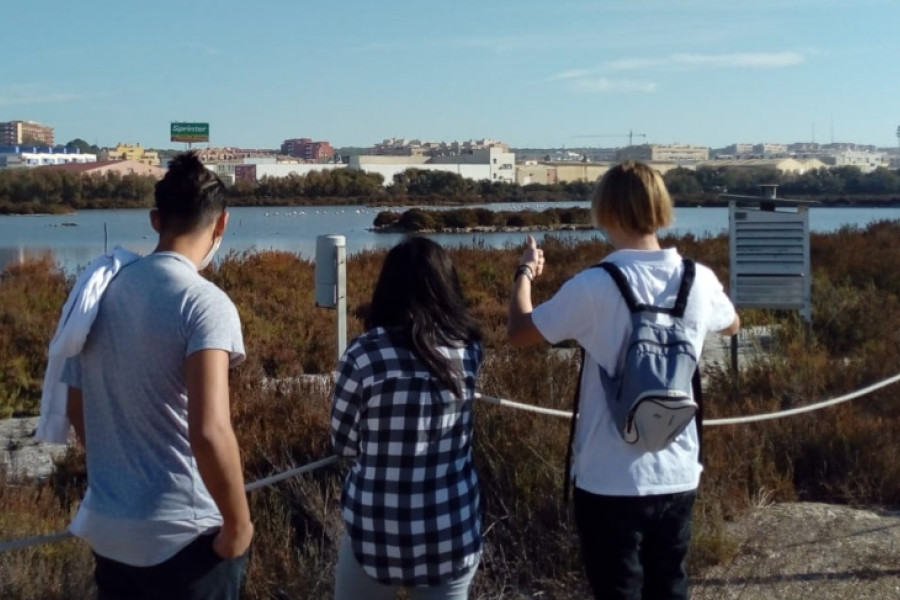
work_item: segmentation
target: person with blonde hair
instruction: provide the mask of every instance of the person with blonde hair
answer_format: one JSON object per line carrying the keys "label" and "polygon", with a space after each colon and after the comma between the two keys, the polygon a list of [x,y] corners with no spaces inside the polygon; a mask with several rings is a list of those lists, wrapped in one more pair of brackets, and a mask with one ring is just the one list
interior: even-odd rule
{"label": "person with blonde hair", "polygon": [[[702,467],[699,461],[699,437],[695,419],[662,449],[650,450],[625,439],[613,419],[601,374],[620,372],[624,346],[632,331],[631,313],[611,273],[603,268],[588,268],[567,281],[550,300],[533,309],[531,295],[532,282],[545,270],[545,257],[531,236],[516,272],[509,310],[508,339],[515,347],[574,339],[584,349],[584,361],[579,383],[580,408],[577,412],[571,469],[574,486],[574,510],[583,566],[596,599],[687,599],[688,582],[684,563],[690,540],[692,512]],[[697,357],[708,332],[735,334],[740,321],[720,282],[710,268],[683,260],[675,248],[661,248],[657,232],[671,224],[675,210],[660,173],[640,162],[629,161],[611,168],[602,178],[592,199],[591,216],[615,250],[602,259],[618,268],[637,302],[654,307],[674,307],[686,273],[693,268],[694,276],[684,306],[682,325]],[[657,318],[662,322],[672,317],[661,312]]]}

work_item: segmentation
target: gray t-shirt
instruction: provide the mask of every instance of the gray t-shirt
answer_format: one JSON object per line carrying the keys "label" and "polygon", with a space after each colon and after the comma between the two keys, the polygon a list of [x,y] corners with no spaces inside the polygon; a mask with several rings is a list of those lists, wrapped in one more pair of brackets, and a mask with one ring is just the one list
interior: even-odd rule
{"label": "gray t-shirt", "polygon": [[220,349],[229,352],[231,367],[245,359],[240,322],[235,306],[224,292],[201,276],[188,258],[173,252],[158,252],[143,258],[123,269],[108,287],[82,353],[66,362],[62,382],[82,390],[90,493],[84,502],[91,512],[109,517],[137,520],[194,520],[220,514],[199,474],[188,437],[188,403],[184,367],[186,357],[199,350]]}

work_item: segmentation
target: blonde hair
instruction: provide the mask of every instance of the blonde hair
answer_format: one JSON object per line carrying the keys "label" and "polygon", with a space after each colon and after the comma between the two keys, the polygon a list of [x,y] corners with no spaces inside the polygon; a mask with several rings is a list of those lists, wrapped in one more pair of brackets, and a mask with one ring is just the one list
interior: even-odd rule
{"label": "blonde hair", "polygon": [[671,225],[673,218],[673,207],[671,198],[660,173],[643,163],[635,161],[626,161],[610,169],[602,178],[593,196],[591,209],[593,218],[600,227],[618,226],[626,232],[634,234],[654,234],[658,229]]}

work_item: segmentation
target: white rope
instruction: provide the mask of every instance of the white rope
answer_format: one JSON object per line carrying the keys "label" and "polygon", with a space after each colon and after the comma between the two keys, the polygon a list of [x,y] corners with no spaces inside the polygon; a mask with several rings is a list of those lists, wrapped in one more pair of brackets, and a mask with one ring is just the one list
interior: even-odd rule
{"label": "white rope", "polygon": [[303,474],[332,464],[339,460],[339,456],[332,455],[325,458],[306,465],[277,474],[261,479],[246,485],[244,489],[248,492]]}
{"label": "white rope", "polygon": [[[783,418],[817,410],[832,406],[858,398],[900,381],[900,374],[898,374],[856,391],[842,396],[806,406],[782,411],[748,416],[716,419],[707,419],[703,420],[703,426],[716,426],[742,424]],[[476,393],[475,397],[490,404],[499,405],[535,413],[568,418],[572,417],[573,412],[540,407]]]}
{"label": "white rope", "polygon": [[17,549],[59,541],[72,535],[67,531],[60,531],[49,535],[29,537],[0,543],[0,552],[10,551]]}
{"label": "white rope", "polygon": [[716,426],[748,423],[776,419],[814,411],[858,398],[900,381],[900,374],[899,374],[856,391],[839,397],[802,407],[776,412],[740,417],[704,420],[703,426]]}
{"label": "white rope", "polygon": [[572,412],[546,408],[512,401],[482,394],[476,392],[475,398],[490,404],[508,407],[535,413],[566,418],[572,418]]}
{"label": "white rope", "polygon": [[[332,464],[338,461],[339,457],[334,454],[323,459],[280,473],[250,483],[245,486],[245,491],[250,492],[273,484]],[[7,551],[59,541],[72,535],[69,531],[65,530],[48,535],[31,537],[4,542],[0,542],[0,553]]]}

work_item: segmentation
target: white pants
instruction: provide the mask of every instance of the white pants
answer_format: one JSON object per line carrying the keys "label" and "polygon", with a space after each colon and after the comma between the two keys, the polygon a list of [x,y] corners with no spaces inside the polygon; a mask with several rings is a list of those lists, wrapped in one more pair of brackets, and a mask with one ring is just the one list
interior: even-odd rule
{"label": "white pants", "polygon": [[[336,573],[334,600],[394,600],[401,586],[383,584],[371,577],[362,569],[353,553],[349,536],[345,534],[340,545]],[[465,574],[444,584],[437,586],[409,588],[411,600],[468,600],[468,591],[477,569],[477,564]]]}

